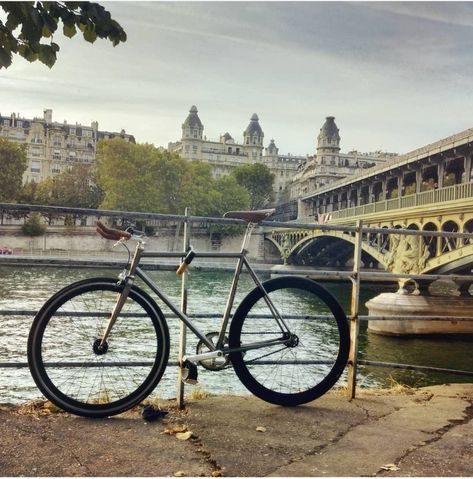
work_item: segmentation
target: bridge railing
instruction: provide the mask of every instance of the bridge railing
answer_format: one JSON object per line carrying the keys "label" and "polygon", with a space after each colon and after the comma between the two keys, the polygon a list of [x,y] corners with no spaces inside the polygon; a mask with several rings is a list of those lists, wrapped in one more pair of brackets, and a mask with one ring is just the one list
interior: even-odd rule
{"label": "bridge railing", "polygon": [[390,199],[373,202],[363,205],[338,210],[332,212],[332,219],[338,219],[353,218],[376,212],[394,211],[398,209],[437,204],[452,201],[464,199],[473,198],[473,183],[462,183],[441,188],[412,194]]}
{"label": "bridge railing", "polygon": [[[348,232],[354,235],[353,269],[349,271],[323,271],[310,268],[290,272],[285,268],[271,268],[266,272],[274,274],[281,273],[285,274],[308,275],[316,279],[342,279],[352,282],[350,310],[347,315],[349,319],[351,340],[348,365],[348,398],[355,398],[357,381],[357,369],[359,365],[367,365],[376,367],[399,368],[427,371],[445,372],[469,376],[473,376],[473,371],[384,362],[359,359],[358,348],[360,321],[404,320],[409,321],[428,319],[438,321],[473,321],[473,316],[457,317],[431,315],[427,316],[391,316],[359,315],[360,287],[362,281],[388,281],[409,280],[432,281],[443,279],[473,283],[473,275],[407,274],[361,270],[361,262],[362,240],[364,236],[374,234],[386,235],[391,234],[402,235],[427,236],[462,239],[468,241],[473,241],[473,233],[458,233],[380,228],[366,228],[359,220],[356,226],[340,226],[309,223],[290,223],[263,221],[260,226],[271,228],[294,229],[315,229],[323,231],[331,231]],[[46,214],[65,214],[88,215],[97,217],[124,218],[138,218],[150,220],[180,221],[188,225],[195,223],[236,224],[246,224],[240,220],[203,217],[194,217],[190,215],[168,215],[138,212],[127,212],[27,205],[13,205],[0,203],[0,211],[20,211],[27,213],[36,211]],[[13,308],[0,310],[0,316],[33,316],[35,312]],[[0,368],[27,368],[26,361],[13,362],[0,362]],[[186,349],[184,329],[181,329],[180,354],[175,365],[179,363]],[[185,228],[183,244],[189,244],[191,228]],[[179,382],[179,389],[181,396],[180,406],[183,404],[183,383]],[[185,283],[188,279],[183,274],[183,295],[187,294]],[[94,259],[95,267],[100,267],[102,262]],[[66,258],[63,265],[70,265],[70,261]],[[3,262],[6,258],[0,258],[0,266]],[[183,296],[183,305],[187,302]],[[163,258],[170,255],[163,253]],[[185,255],[185,247],[181,255]],[[28,265],[34,264],[29,260]],[[160,253],[154,253],[157,257]]]}

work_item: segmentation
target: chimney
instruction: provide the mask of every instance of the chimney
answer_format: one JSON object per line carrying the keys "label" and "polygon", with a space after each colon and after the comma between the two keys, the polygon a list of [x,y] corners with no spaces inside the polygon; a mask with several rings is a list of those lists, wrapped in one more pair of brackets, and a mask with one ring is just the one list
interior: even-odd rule
{"label": "chimney", "polygon": [[43,111],[44,117],[44,121],[47,123],[52,123],[52,109],[46,109]]}

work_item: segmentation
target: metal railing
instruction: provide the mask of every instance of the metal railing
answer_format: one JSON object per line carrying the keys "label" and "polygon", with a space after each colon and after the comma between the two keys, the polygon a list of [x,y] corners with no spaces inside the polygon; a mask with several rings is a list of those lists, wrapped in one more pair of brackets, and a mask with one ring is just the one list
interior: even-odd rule
{"label": "metal railing", "polygon": [[388,199],[370,203],[363,205],[346,208],[331,212],[333,219],[347,219],[365,215],[376,212],[385,212],[399,209],[436,204],[463,199],[473,198],[473,183],[463,183],[441,188],[403,196],[396,198]]}
{"label": "metal railing", "polygon": [[[310,275],[313,279],[326,279],[347,280],[352,282],[351,303],[348,317],[350,328],[350,347],[348,365],[348,383],[347,394],[350,399],[354,398],[356,393],[357,369],[359,365],[376,367],[399,368],[431,372],[442,372],[469,376],[473,376],[472,371],[376,361],[358,359],[358,346],[360,321],[379,321],[394,320],[411,321],[428,319],[434,321],[473,321],[473,316],[460,317],[428,315],[392,316],[359,315],[360,287],[362,281],[383,281],[414,280],[433,281],[441,279],[473,283],[473,275],[408,274],[361,270],[362,237],[367,234],[389,234],[473,239],[473,233],[455,233],[439,231],[426,231],[380,228],[366,228],[359,219],[356,226],[337,226],[324,224],[290,223],[290,228],[313,229],[324,231],[337,231],[354,233],[353,267],[351,271],[325,271],[308,268],[295,271],[274,267],[265,271],[274,274]],[[240,220],[191,216],[187,210],[185,215],[171,215],[137,212],[127,212],[27,205],[0,204],[0,210],[8,211],[37,212],[48,214],[65,214],[90,215],[99,218],[104,217],[128,219],[143,219],[169,221],[180,221],[184,223],[183,246],[183,253],[161,253],[149,252],[145,256],[162,257],[183,257],[190,240],[191,231],[190,227],[191,223],[222,224],[246,224]],[[37,311],[12,309],[0,309],[0,316],[34,316]],[[186,352],[186,328],[181,326],[178,360],[170,365],[178,365]],[[184,311],[187,304],[187,275],[182,274],[181,307]],[[287,229],[288,223],[267,220],[260,223],[262,227],[269,227],[273,229],[279,227]],[[0,362],[0,368],[27,368],[27,362]],[[178,388],[178,402],[181,407],[184,402],[184,384],[179,379]],[[216,317],[215,313],[204,313],[202,317]],[[101,261],[94,261],[96,267],[100,266]]]}

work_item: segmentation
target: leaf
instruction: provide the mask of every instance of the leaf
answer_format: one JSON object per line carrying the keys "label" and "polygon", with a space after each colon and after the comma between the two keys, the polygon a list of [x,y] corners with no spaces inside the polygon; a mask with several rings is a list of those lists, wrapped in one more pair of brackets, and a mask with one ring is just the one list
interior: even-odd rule
{"label": "leaf", "polygon": [[256,426],[256,431],[261,432],[265,432],[267,431],[266,427],[262,426],[258,426],[257,428]]}
{"label": "leaf", "polygon": [[174,473],[174,477],[182,477],[186,476],[186,473],[184,471],[180,470]]}
{"label": "leaf", "polygon": [[0,46],[0,68],[4,67],[6,68],[10,65],[12,61],[12,57],[10,53],[8,53],[5,49]]}
{"label": "leaf", "polygon": [[187,431],[187,426],[183,425],[178,425],[171,428],[167,428],[161,433],[163,434],[167,434],[171,435],[179,433],[182,433]]}
{"label": "leaf", "polygon": [[399,471],[400,469],[399,467],[394,464],[386,464],[388,465],[381,466],[382,471],[383,470],[390,471]]}
{"label": "leaf", "polygon": [[92,28],[88,27],[87,26],[83,33],[83,36],[85,40],[91,43],[94,43],[97,38],[97,34],[96,33]]}
{"label": "leaf", "polygon": [[44,25],[42,31],[42,35],[43,37],[48,38],[52,36],[52,34],[47,25]]}
{"label": "leaf", "polygon": [[39,60],[50,68],[53,66],[56,61],[56,53],[52,47],[48,45],[41,44],[40,46],[39,53]]}
{"label": "leaf", "polygon": [[63,33],[66,37],[71,38],[75,35],[76,35],[77,31],[75,25],[73,24],[64,24],[63,27]]}
{"label": "leaf", "polygon": [[176,433],[176,438],[179,440],[185,441],[190,439],[193,435],[192,431],[188,431],[186,432],[182,432]]}

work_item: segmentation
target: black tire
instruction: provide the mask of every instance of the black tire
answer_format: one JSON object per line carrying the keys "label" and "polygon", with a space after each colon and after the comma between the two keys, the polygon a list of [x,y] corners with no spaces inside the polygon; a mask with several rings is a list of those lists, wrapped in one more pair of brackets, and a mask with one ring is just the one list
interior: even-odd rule
{"label": "black tire", "polygon": [[[291,277],[287,276],[269,280],[262,284],[272,301],[292,332],[297,335],[298,343],[291,346],[279,345],[229,354],[237,376],[247,389],[260,398],[268,402],[284,406],[293,406],[309,402],[319,397],[329,390],[338,380],[347,364],[349,347],[349,331],[346,315],[336,299],[324,288],[312,280],[300,277]],[[229,336],[229,348],[237,348],[244,344],[282,337],[282,333],[271,313],[261,290],[257,287],[247,295],[237,309],[231,324]]]}
{"label": "black tire", "polygon": [[98,354],[94,343],[104,330],[118,294],[124,288],[111,278],[94,278],[77,282],[66,287],[49,299],[34,318],[28,340],[28,363],[33,378],[41,392],[58,407],[73,414],[89,417],[103,417],[118,414],[133,407],[149,395],[156,386],[164,373],[169,353],[169,332],[164,316],[154,301],[140,288],[133,286],[107,341],[108,351]]}

